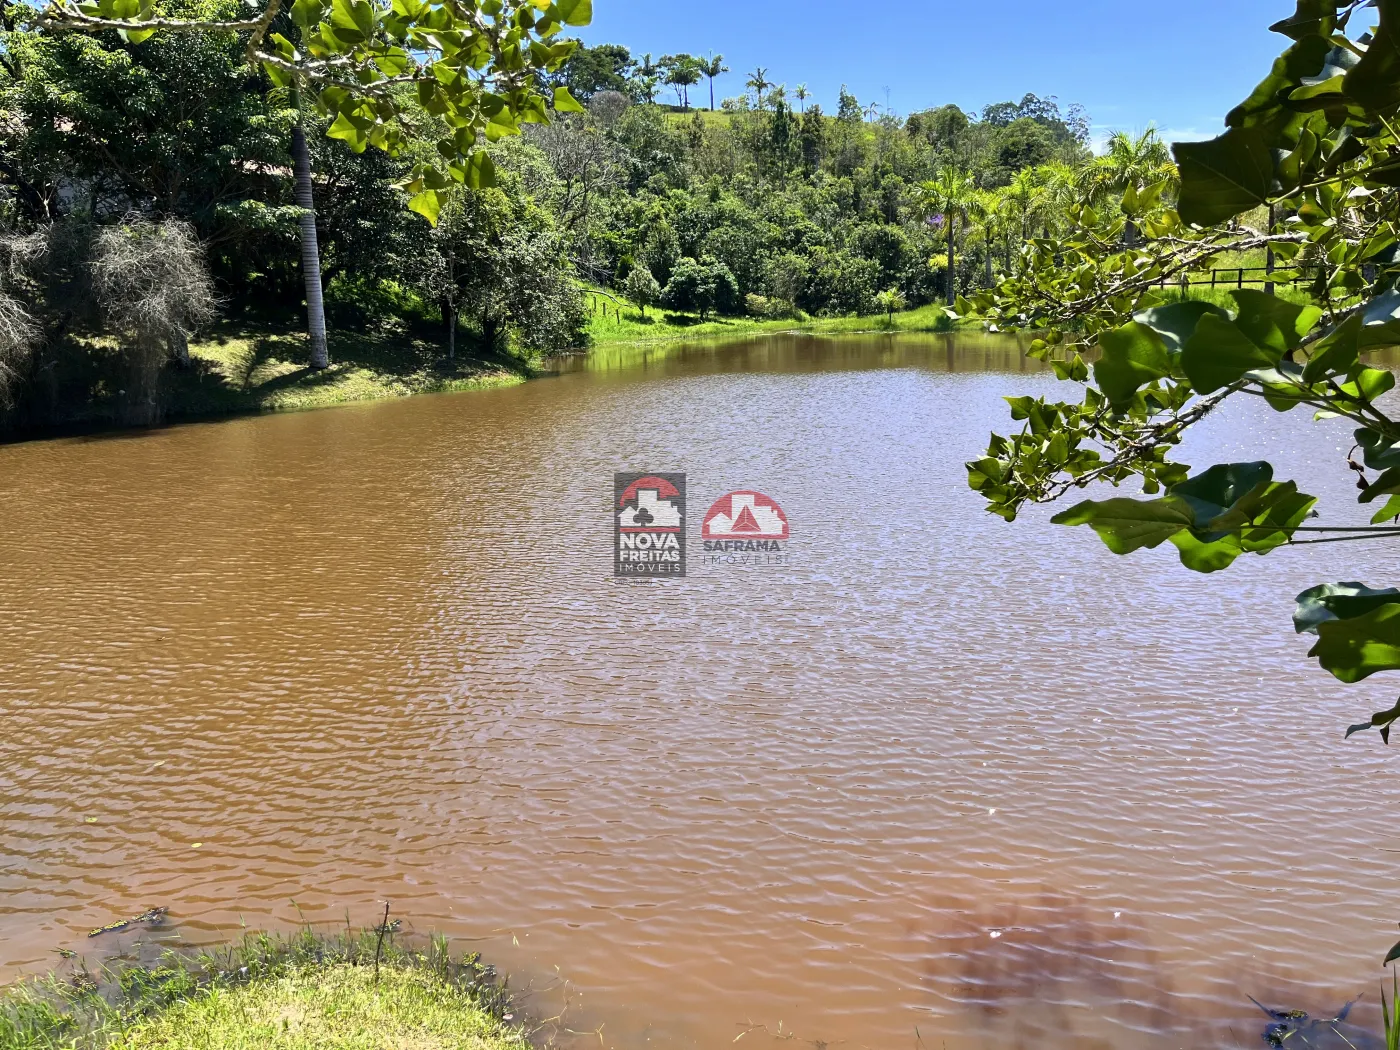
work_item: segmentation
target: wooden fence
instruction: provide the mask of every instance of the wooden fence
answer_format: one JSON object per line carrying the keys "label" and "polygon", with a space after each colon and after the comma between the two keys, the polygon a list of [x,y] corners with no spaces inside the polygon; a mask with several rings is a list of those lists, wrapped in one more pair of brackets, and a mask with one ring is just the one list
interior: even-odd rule
{"label": "wooden fence", "polygon": [[1243,288],[1250,285],[1296,285],[1311,282],[1316,276],[1305,269],[1279,269],[1272,272],[1265,266],[1216,268],[1209,271],[1209,278],[1203,274],[1184,274],[1169,278],[1164,278],[1155,283],[1159,287],[1175,287],[1184,289],[1189,287],[1230,288]]}

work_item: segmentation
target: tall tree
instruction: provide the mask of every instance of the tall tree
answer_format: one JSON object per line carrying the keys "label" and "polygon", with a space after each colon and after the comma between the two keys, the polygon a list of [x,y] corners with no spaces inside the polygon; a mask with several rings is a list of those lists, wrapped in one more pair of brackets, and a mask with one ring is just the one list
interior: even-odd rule
{"label": "tall tree", "polygon": [[704,76],[708,78],[710,95],[710,108],[711,112],[715,111],[714,92],[714,82],[716,78],[730,71],[728,67],[723,64],[724,55],[716,55],[712,52],[708,59],[701,60],[700,69]]}
{"label": "tall tree", "polygon": [[698,83],[702,74],[702,63],[692,55],[685,53],[663,56],[660,63],[665,72],[665,81],[676,91],[677,99],[683,110],[688,110],[688,88]]}
{"label": "tall tree", "polygon": [[794,94],[799,102],[800,110],[800,114],[805,115],[805,102],[811,95],[806,84],[802,83],[796,87]]}
{"label": "tall tree", "polygon": [[746,78],[746,87],[754,92],[755,96],[756,108],[763,109],[765,104],[765,92],[774,85],[766,77],[767,69],[763,67],[758,67]]}
{"label": "tall tree", "polygon": [[[172,18],[157,10],[155,0],[134,0],[130,7],[111,4],[83,9],[60,0],[51,0],[35,21],[46,32],[99,32],[115,29],[135,44],[159,32],[200,33],[223,30],[248,33],[244,54],[248,65],[262,69],[277,86],[291,90],[298,100],[303,92],[314,92],[318,106],[334,117],[327,133],[360,151],[372,144],[395,154],[402,148],[405,118],[411,110],[433,112],[447,129],[436,153],[446,163],[420,162],[405,185],[410,207],[434,223],[448,187],[456,179],[478,187],[494,181],[490,156],[478,150],[478,137],[518,133],[522,121],[546,121],[549,101],[555,110],[583,110],[562,85],[548,101],[536,89],[536,74],[556,69],[575,51],[576,41],[551,41],[565,25],[585,25],[591,18],[591,0],[556,0],[542,10],[531,0],[461,0],[451,9],[409,2],[388,9],[365,0],[296,0],[289,13],[300,33],[300,49],[274,28],[281,0],[268,0],[252,19],[200,11],[195,18]],[[300,119],[291,134],[306,294],[311,368],[325,368],[329,362],[308,148]],[[479,72],[485,64],[491,71],[491,93]],[[412,82],[415,91],[391,91],[392,84]]]}
{"label": "tall tree", "polygon": [[922,188],[926,211],[941,216],[946,240],[947,264],[945,283],[945,302],[951,308],[956,300],[956,236],[958,219],[966,216],[975,194],[975,185],[966,173],[948,167],[941,170],[938,179],[925,183]]}
{"label": "tall tree", "polygon": [[301,93],[294,84],[293,95],[298,118],[291,131],[291,148],[296,202],[300,211],[298,219],[300,232],[301,264],[306,300],[309,350],[309,365],[314,371],[329,367],[329,354],[324,305],[320,250],[319,246],[309,150],[301,117]]}
{"label": "tall tree", "polygon": [[654,104],[657,85],[663,72],[661,65],[654,61],[651,53],[645,53],[637,68],[637,73],[639,92],[648,104]]}
{"label": "tall tree", "polygon": [[[1101,201],[1109,197],[1120,198],[1132,187],[1136,193],[1157,182],[1176,180],[1176,171],[1167,144],[1159,137],[1154,127],[1149,126],[1142,134],[1136,137],[1122,131],[1115,132],[1108,141],[1105,151],[1092,162],[1083,173],[1093,200]],[[1124,227],[1125,242],[1130,245],[1137,243],[1137,224],[1130,219]]]}

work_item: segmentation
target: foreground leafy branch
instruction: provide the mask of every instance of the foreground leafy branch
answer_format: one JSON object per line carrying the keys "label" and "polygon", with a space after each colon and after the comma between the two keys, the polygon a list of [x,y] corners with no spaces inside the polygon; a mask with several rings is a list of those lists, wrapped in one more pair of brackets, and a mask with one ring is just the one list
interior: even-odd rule
{"label": "foreground leafy branch", "polygon": [[523,124],[548,122],[550,111],[580,112],[581,105],[562,86],[547,97],[538,89],[539,74],[557,69],[578,45],[558,37],[563,27],[585,25],[591,20],[591,0],[295,0],[283,11],[283,0],[266,0],[261,15],[252,19],[179,19],[162,16],[154,0],[53,0],[33,18],[33,27],[48,32],[117,32],[136,44],[159,32],[245,32],[247,63],[262,68],[277,87],[296,89],[330,119],[329,136],[342,139],[358,152],[371,145],[396,155],[404,149],[408,125],[433,124],[438,128],[435,159],[419,161],[402,186],[410,194],[409,207],[434,222],[453,183],[479,188],[495,184],[492,162],[480,144],[519,134]]}
{"label": "foreground leafy branch", "polygon": [[[1222,571],[1244,554],[1265,555],[1282,546],[1367,540],[1390,543],[1400,532],[1400,423],[1387,409],[1394,373],[1366,363],[1369,351],[1400,344],[1400,137],[1400,0],[1364,4],[1299,0],[1295,14],[1272,27],[1292,41],[1265,81],[1227,117],[1227,132],[1210,142],[1176,144],[1177,173],[1129,183],[1112,215],[1085,196],[1069,210],[1073,225],[1064,236],[1028,241],[1015,276],[962,307],[994,325],[1036,332],[1030,354],[1049,361],[1059,379],[1083,385],[1081,399],[1007,398],[1020,432],[994,436],[984,456],[968,464],[969,483],[997,515],[1012,521],[1026,504],[1052,502],[1099,482],[1139,485],[1142,495],[1083,501],[1053,517],[1059,525],[1087,525],[1118,555],[1171,543],[1188,569]],[[1367,526],[1312,525],[1317,501],[1262,462],[1217,464],[1197,473],[1169,456],[1192,427],[1234,397],[1259,397],[1280,413],[1306,406],[1318,418],[1345,418],[1354,426],[1354,446],[1343,467],[1355,474],[1362,505],[1378,504]],[[1343,683],[1400,668],[1400,590],[1346,583],[1320,585],[1299,596],[1295,626],[1319,639],[1309,654]],[[1242,287],[1212,302],[1190,299],[1190,277],[1227,253],[1267,252],[1269,281],[1298,289],[1288,297]],[[1351,729],[1378,728],[1387,742],[1399,705]],[[1351,26],[1359,11],[1378,11],[1376,27]]]}

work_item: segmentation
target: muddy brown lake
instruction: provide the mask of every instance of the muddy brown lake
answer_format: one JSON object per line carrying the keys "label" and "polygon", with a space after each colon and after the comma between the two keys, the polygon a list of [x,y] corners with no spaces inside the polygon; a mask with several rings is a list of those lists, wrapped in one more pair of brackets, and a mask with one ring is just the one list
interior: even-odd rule
{"label": "muddy brown lake", "polygon": [[[1379,964],[1400,922],[1400,778],[1375,736],[1343,741],[1345,726],[1392,702],[1381,687],[1341,686],[1311,663],[1289,620],[1293,595],[1319,581],[1394,581],[1394,548],[1356,543],[1289,549],[1206,578],[1183,570],[1168,549],[1116,559],[1087,531],[1053,527],[1040,509],[1006,525],[966,488],[963,466],[1008,419],[1002,395],[1047,392],[1059,385],[1004,338],[963,336],[821,338],[790,336],[599,354],[517,388],[0,447],[0,980],[51,968],[57,947],[95,951],[87,930],[161,904],[182,938],[202,944],[299,922],[372,924],[383,899],[416,931],[440,930],[529,986],[560,1042],[602,1047],[851,1046],[885,1047],[1256,1046],[1265,1018],[1248,998],[1329,1015],[1363,992],[1353,1020],[1374,1025]],[[610,512],[616,471],[685,472],[693,509],[744,488],[778,501],[791,524],[790,563],[759,568],[693,562],[685,580],[615,581]],[[1359,517],[1344,461],[1350,432],[1258,403],[1212,416],[1179,457],[1194,463],[1265,458],[1322,499],[1328,522]]]}

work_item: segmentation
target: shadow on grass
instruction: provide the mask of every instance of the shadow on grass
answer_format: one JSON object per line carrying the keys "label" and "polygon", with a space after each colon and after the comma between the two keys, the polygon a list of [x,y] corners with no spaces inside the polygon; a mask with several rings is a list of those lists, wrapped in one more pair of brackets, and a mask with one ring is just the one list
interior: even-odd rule
{"label": "shadow on grass", "polygon": [[664,321],[667,325],[675,327],[692,327],[705,324],[732,325],[733,321],[726,320],[718,315],[711,314],[704,318],[696,316],[676,313],[667,313],[664,317]]}

